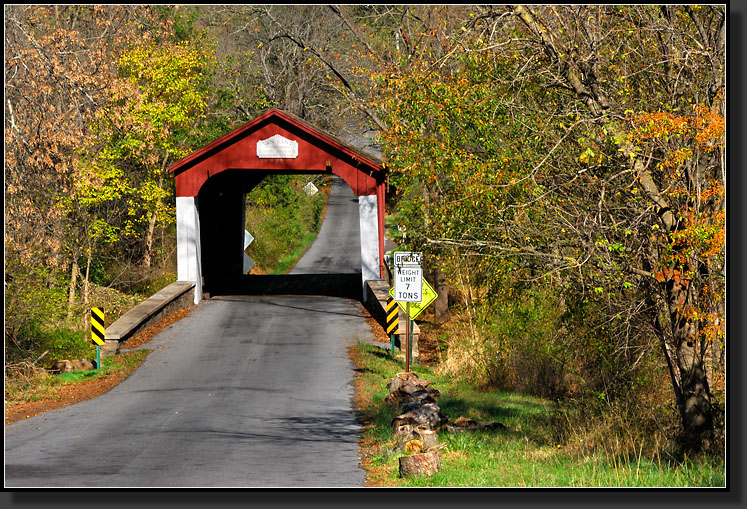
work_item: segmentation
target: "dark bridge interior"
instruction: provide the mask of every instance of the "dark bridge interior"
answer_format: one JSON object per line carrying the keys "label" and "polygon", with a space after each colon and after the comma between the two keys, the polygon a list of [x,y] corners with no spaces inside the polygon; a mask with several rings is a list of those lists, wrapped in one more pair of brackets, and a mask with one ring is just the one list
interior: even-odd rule
{"label": "dark bridge interior", "polygon": [[339,297],[361,300],[362,292],[362,284],[361,273],[356,274],[305,274],[283,275],[243,275],[230,281],[224,280],[218,285],[213,285],[210,290],[210,296],[227,295],[313,295]]}
{"label": "dark bridge interior", "polygon": [[222,295],[316,295],[340,297],[362,300],[362,280],[360,272],[339,274],[334,273],[275,275],[243,275],[243,238],[245,211],[245,194],[251,191],[269,172],[262,171],[252,172],[237,170],[227,170],[207,180],[200,191],[197,204],[201,223],[200,233],[201,259],[204,281],[203,290],[207,297]]}

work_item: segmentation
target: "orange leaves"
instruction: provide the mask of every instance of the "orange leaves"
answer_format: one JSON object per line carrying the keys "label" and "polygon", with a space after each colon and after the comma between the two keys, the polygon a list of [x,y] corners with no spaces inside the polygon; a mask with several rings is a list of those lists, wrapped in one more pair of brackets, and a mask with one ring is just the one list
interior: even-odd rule
{"label": "orange leaves", "polygon": [[[725,131],[725,118],[715,110],[702,105],[695,105],[693,115],[685,116],[677,116],[667,112],[641,113],[629,117],[634,130],[631,136],[631,141],[642,142],[655,139],[668,142],[670,138],[680,136],[686,142],[692,143],[691,147],[680,149],[680,153],[676,156],[683,160],[683,156],[692,156],[692,148],[707,152],[723,146]],[[690,150],[689,154],[683,150]],[[671,163],[675,162],[673,158]]]}
{"label": "orange leaves", "polygon": [[[713,266],[720,266],[725,242],[725,213],[723,206],[725,190],[718,171],[718,159],[708,154],[724,146],[725,124],[723,116],[717,110],[696,104],[691,115],[678,116],[663,112],[639,114],[631,117],[633,129],[629,139],[635,143],[647,143],[652,154],[660,158],[657,168],[665,171],[661,176],[666,179],[662,186],[666,191],[667,200],[680,217],[681,221],[679,228],[669,234],[668,254],[663,261],[688,265],[692,259]],[[696,172],[692,168],[696,164],[707,169]]]}
{"label": "orange leaves", "polygon": [[722,200],[725,196],[725,189],[723,185],[717,179],[712,179],[708,186],[700,192],[700,196],[699,196],[701,203],[705,203],[712,197],[716,197]]}
{"label": "orange leaves", "polygon": [[725,133],[725,119],[717,112],[702,105],[695,106],[696,117],[693,121],[693,127],[696,133],[694,138],[697,147],[705,152],[707,152],[723,146]]}
{"label": "orange leaves", "polygon": [[698,324],[700,329],[697,334],[701,339],[709,342],[725,338],[724,320],[720,313],[706,312],[692,306],[684,306],[680,312],[680,315],[690,321]]}
{"label": "orange leaves", "polygon": [[631,120],[634,128],[633,136],[634,141],[646,141],[655,138],[660,138],[686,134],[689,129],[690,120],[686,117],[678,117],[672,114],[664,112],[657,112],[655,113],[644,113],[633,116]]}
{"label": "orange leaves", "polygon": [[683,148],[681,149],[675,150],[669,154],[663,162],[662,165],[667,168],[676,168],[683,164],[687,161],[691,160],[693,156],[693,151],[689,148]]}
{"label": "orange leaves", "polygon": [[663,283],[671,281],[678,285],[687,286],[692,278],[685,274],[681,271],[676,269],[671,269],[665,268],[657,272],[653,275],[658,282]]}

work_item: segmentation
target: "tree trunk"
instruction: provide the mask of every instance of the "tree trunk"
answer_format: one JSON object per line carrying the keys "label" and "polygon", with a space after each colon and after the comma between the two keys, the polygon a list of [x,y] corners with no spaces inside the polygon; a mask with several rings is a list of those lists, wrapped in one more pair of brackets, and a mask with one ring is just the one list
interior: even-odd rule
{"label": "tree trunk", "polygon": [[430,476],[438,472],[441,466],[440,457],[437,451],[432,451],[424,453],[405,456],[399,458],[399,471],[400,477],[421,476]]}
{"label": "tree trunk", "polygon": [[154,234],[156,222],[156,213],[154,212],[150,216],[146,233],[145,244],[145,251],[143,263],[146,268],[150,268],[152,264],[152,253]]}
{"label": "tree trunk", "polygon": [[448,310],[448,289],[446,279],[438,264],[434,270],[434,283],[436,287],[435,289],[438,296],[434,302],[434,318],[437,323],[442,320]]}
{"label": "tree trunk", "polygon": [[69,294],[67,314],[68,319],[72,318],[73,307],[75,302],[76,289],[77,285],[77,281],[80,270],[76,259],[72,262],[71,276],[71,280],[69,290]]}
{"label": "tree trunk", "polygon": [[83,284],[83,302],[84,312],[83,325],[86,329],[89,325],[88,307],[89,305],[89,285],[90,269],[92,261],[92,248],[90,242],[87,251],[87,256],[86,269]]}
{"label": "tree trunk", "polygon": [[672,331],[673,347],[668,350],[674,352],[672,360],[676,369],[670,371],[673,377],[678,408],[682,419],[685,445],[689,449],[696,450],[700,449],[706,436],[713,428],[712,411],[708,376],[705,366],[705,355],[707,350],[704,339],[698,337],[692,320],[681,315],[683,304],[691,299],[692,285],[669,282],[667,296],[669,307],[669,317]]}
{"label": "tree trunk", "polygon": [[682,401],[680,407],[680,411],[683,423],[685,443],[687,448],[696,450],[700,449],[706,436],[713,428],[711,402],[706,370],[703,361],[703,357],[696,350],[704,341],[699,340],[691,346],[687,343],[681,344],[677,351],[677,358],[679,363],[682,378],[681,385]]}

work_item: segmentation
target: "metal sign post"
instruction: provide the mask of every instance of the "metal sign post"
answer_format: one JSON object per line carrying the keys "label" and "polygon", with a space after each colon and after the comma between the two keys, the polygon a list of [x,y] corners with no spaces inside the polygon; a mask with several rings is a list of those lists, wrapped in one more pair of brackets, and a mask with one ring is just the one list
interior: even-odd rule
{"label": "metal sign post", "polygon": [[[410,359],[412,359],[413,355],[413,346],[414,340],[413,342],[414,328],[414,322],[415,321],[410,318],[408,318],[409,325],[408,346],[408,354]],[[409,369],[408,367],[408,371],[409,373]]]}
{"label": "metal sign post", "polygon": [[412,326],[411,321],[409,318],[409,310],[410,304],[409,300],[406,304],[408,317],[406,321],[406,358],[406,367],[405,372],[409,373],[410,371],[411,350],[412,340]]}

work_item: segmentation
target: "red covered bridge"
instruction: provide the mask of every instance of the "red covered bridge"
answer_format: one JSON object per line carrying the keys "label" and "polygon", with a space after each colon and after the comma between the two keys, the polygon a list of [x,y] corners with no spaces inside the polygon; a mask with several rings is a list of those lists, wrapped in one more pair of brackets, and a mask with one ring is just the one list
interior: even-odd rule
{"label": "red covered bridge", "polygon": [[245,209],[245,195],[267,175],[276,173],[313,174],[334,174],[343,178],[359,198],[362,280],[380,279],[382,275],[384,227],[384,172],[381,162],[293,115],[273,108],[172,165],[169,170],[175,177],[176,191],[178,280],[196,282],[195,303],[202,299],[203,283],[207,289],[242,276]]}

